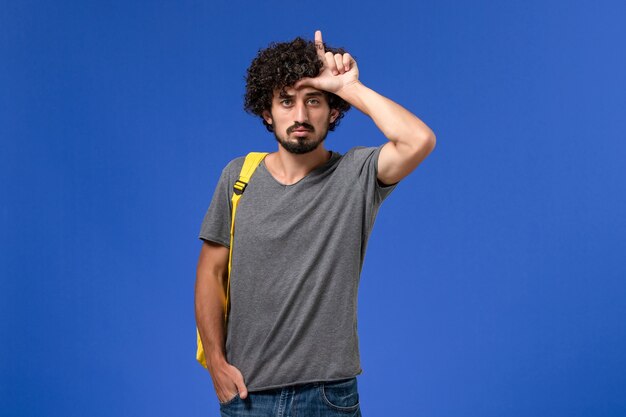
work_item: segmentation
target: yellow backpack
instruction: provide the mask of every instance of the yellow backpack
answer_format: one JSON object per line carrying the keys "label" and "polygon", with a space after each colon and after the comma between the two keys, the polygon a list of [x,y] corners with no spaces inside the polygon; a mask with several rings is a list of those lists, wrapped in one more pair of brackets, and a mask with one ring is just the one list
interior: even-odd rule
{"label": "yellow backpack", "polygon": [[[238,203],[251,177],[258,166],[268,153],[266,152],[250,152],[246,157],[240,173],[239,179],[234,184],[233,194],[231,199],[232,203],[232,210],[230,236],[230,246],[228,268],[228,278],[226,294],[226,299],[224,315],[224,328],[226,332],[227,327],[229,307],[229,293],[230,285],[231,265],[233,249],[235,217]],[[196,359],[203,367],[207,368],[206,359],[199,332],[196,326],[197,336],[197,348]]]}

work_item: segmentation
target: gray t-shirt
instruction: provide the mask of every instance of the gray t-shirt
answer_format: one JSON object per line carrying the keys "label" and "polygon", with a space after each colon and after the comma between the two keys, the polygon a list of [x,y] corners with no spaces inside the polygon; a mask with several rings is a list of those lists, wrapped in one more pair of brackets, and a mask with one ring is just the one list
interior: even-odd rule
{"label": "gray t-shirt", "polygon": [[[231,306],[226,335],[226,360],[241,371],[249,392],[307,382],[340,380],[361,374],[357,327],[357,291],[367,243],[379,206],[398,184],[383,186],[377,180],[377,162],[381,147],[354,147],[344,155],[334,152],[329,160],[293,185],[282,185],[269,173],[263,161],[257,168],[239,202],[236,215],[230,291]],[[238,178],[245,156],[232,159],[223,170],[211,202],[202,223],[199,238],[230,246],[231,197],[234,183]]]}

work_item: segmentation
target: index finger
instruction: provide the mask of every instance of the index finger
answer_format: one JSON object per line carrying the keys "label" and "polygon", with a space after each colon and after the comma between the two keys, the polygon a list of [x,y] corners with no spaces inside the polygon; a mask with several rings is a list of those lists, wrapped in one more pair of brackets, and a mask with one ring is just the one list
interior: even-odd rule
{"label": "index finger", "polygon": [[322,38],[322,34],[320,30],[316,30],[315,33],[315,45],[317,52],[318,55],[323,61],[325,57],[325,50]]}

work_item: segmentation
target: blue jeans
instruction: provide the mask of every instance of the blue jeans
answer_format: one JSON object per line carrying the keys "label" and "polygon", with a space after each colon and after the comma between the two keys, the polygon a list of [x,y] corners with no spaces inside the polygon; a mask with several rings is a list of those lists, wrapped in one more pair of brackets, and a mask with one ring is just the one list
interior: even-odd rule
{"label": "blue jeans", "polygon": [[246,399],[241,399],[238,394],[232,399],[220,404],[221,417],[351,417],[361,417],[357,381],[356,377],[338,381],[326,382],[318,382],[295,385],[261,391],[249,392]]}

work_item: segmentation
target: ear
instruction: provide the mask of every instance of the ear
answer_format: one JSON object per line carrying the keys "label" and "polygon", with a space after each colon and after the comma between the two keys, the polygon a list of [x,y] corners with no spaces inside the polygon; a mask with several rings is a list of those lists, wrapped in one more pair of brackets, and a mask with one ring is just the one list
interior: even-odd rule
{"label": "ear", "polygon": [[336,120],[339,115],[339,110],[335,109],[331,109],[330,114],[330,123],[332,123]]}
{"label": "ear", "polygon": [[262,112],[263,117],[268,124],[272,125],[273,120],[272,119],[271,113],[268,111],[266,110]]}

